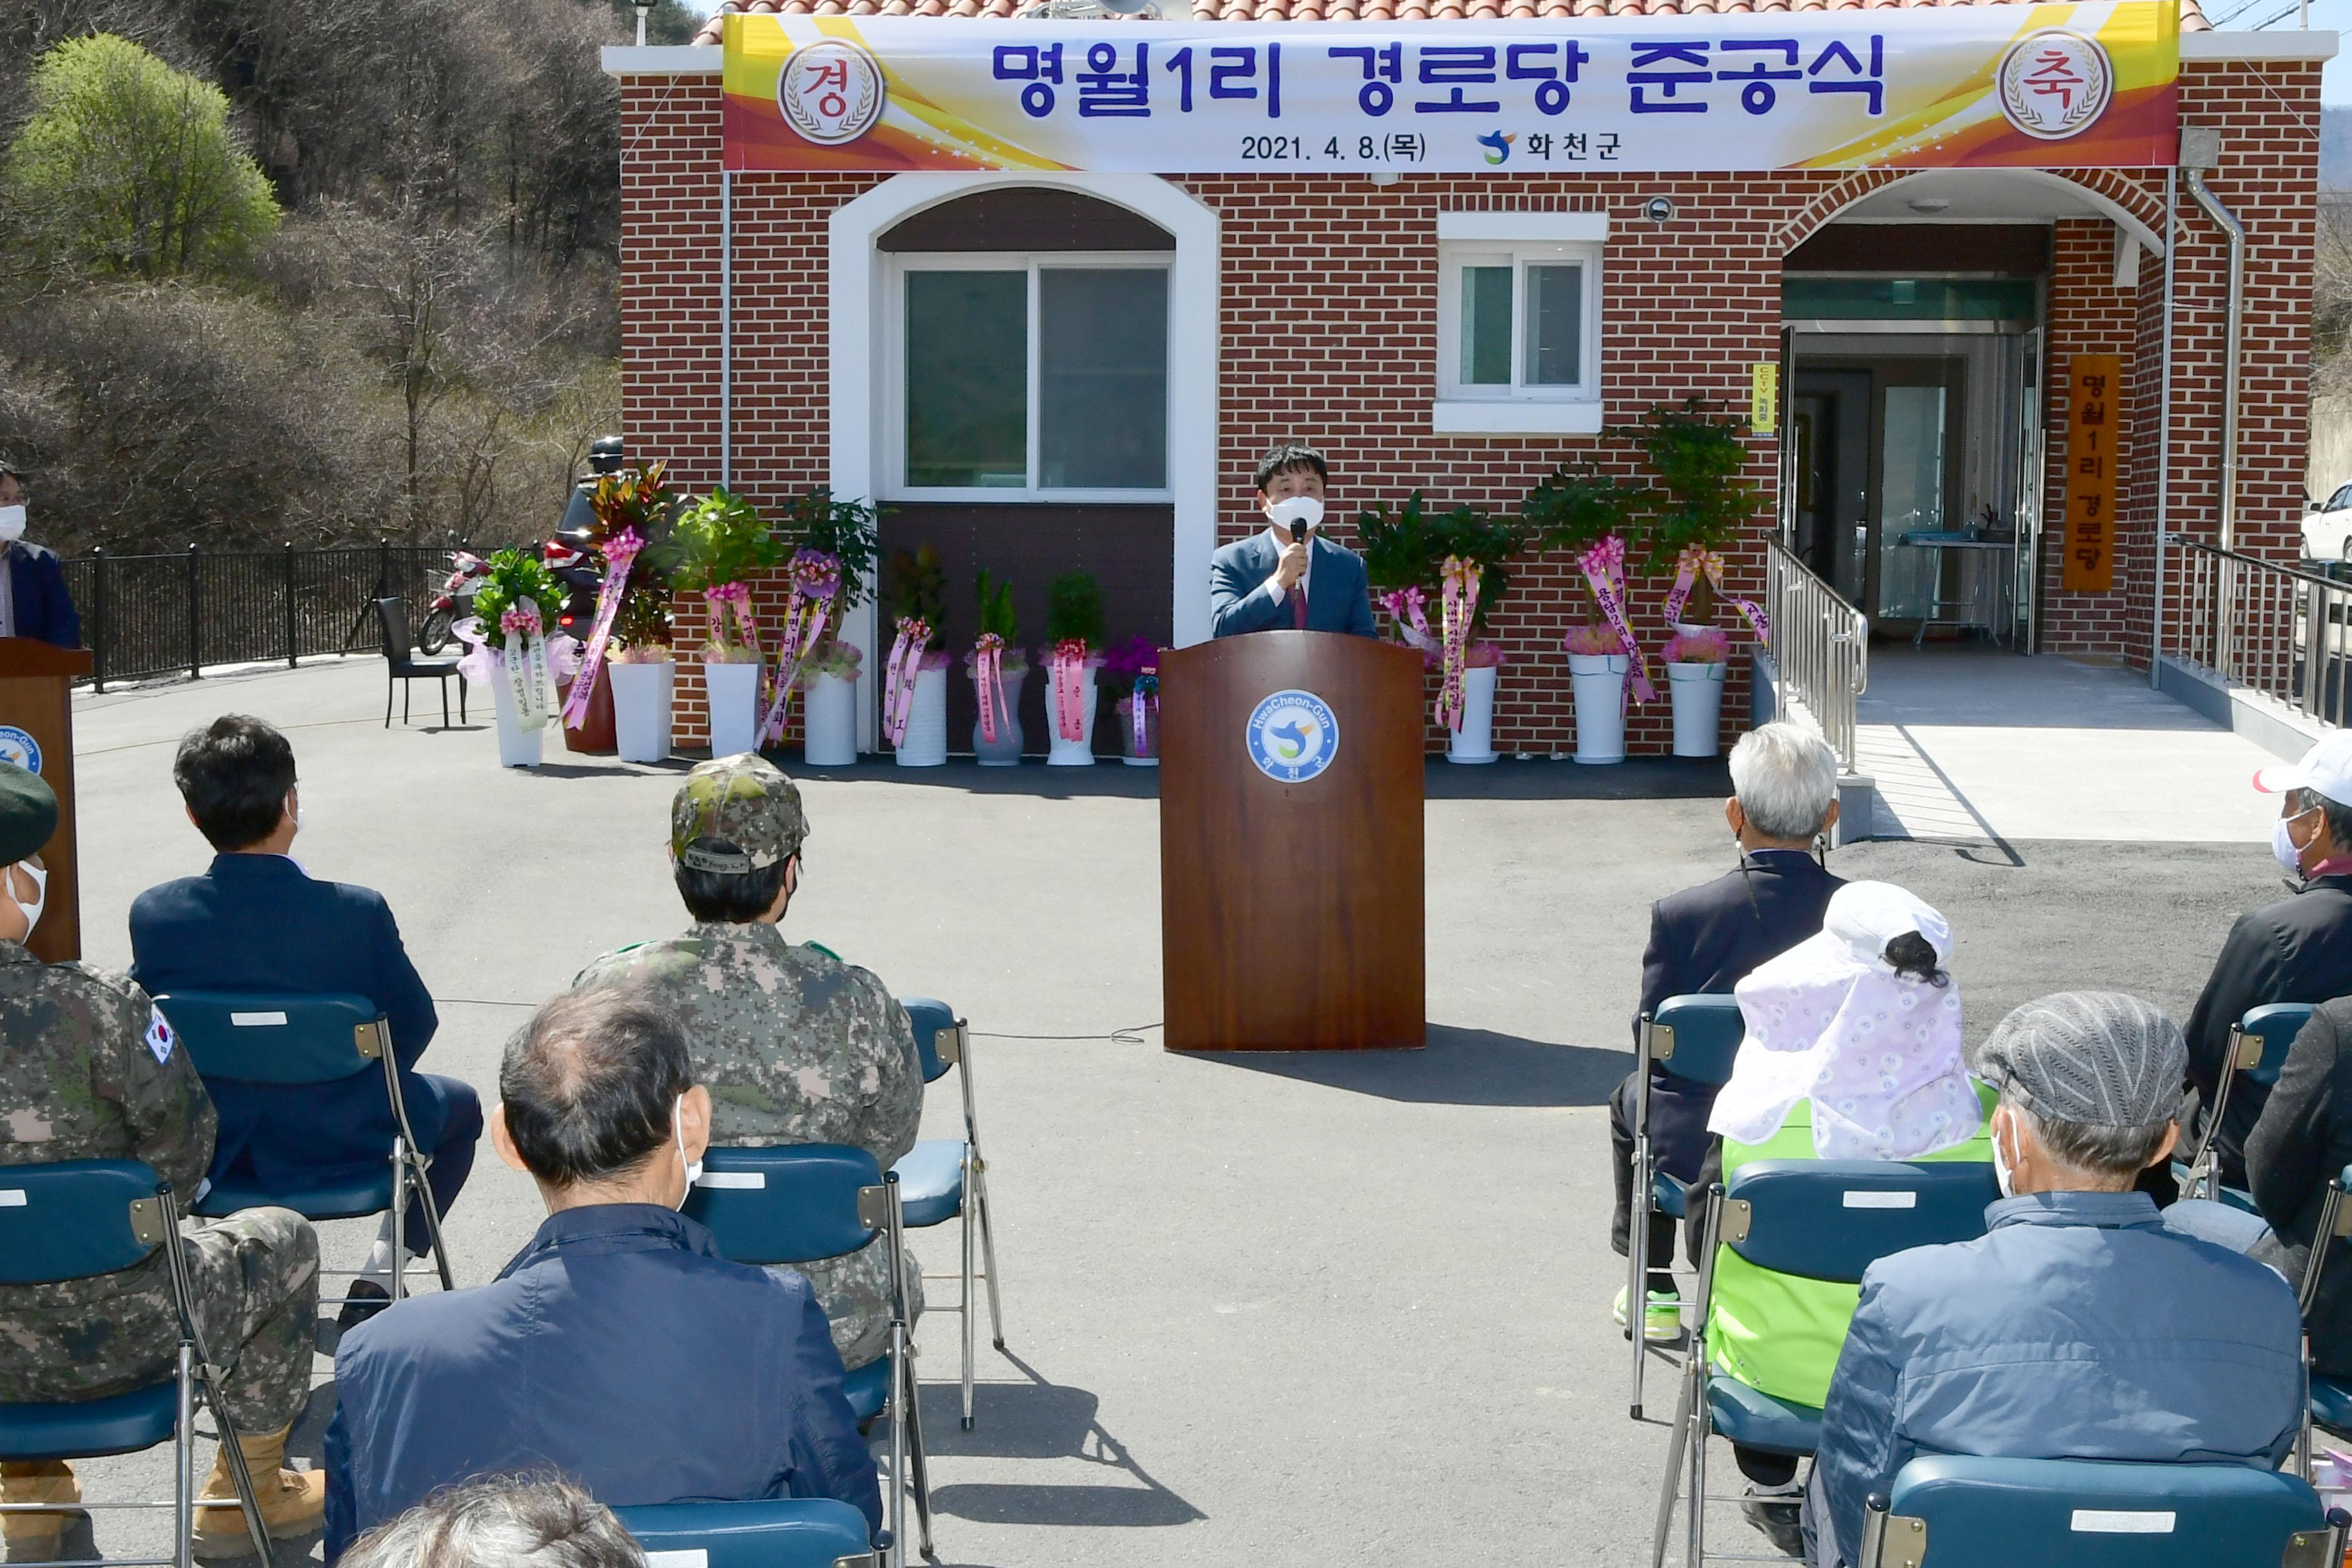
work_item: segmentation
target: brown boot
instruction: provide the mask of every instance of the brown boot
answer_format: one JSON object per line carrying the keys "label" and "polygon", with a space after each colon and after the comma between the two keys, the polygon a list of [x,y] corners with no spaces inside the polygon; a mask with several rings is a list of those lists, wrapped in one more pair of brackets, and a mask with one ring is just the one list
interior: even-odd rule
{"label": "brown boot", "polygon": [[[82,1495],[72,1469],[63,1460],[0,1461],[0,1501],[12,1503],[79,1504]],[[39,1563],[58,1558],[64,1531],[79,1515],[72,1513],[10,1513],[0,1514],[0,1541],[5,1541],[6,1561],[13,1563]]]}
{"label": "brown boot", "polygon": [[[240,1436],[238,1443],[255,1486],[261,1521],[272,1540],[298,1537],[320,1528],[323,1517],[325,1477],[321,1471],[299,1472],[285,1468],[285,1448],[291,1425],[269,1435]],[[225,1449],[217,1454],[212,1471],[198,1500],[193,1546],[196,1557],[234,1558],[256,1554],[236,1491]]]}

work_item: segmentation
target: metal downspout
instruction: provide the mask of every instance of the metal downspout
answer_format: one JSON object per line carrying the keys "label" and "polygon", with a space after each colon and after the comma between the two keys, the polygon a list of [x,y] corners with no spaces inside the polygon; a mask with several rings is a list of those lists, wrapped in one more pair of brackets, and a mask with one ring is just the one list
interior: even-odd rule
{"label": "metal downspout", "polygon": [[2198,205],[2229,237],[2218,537],[2223,555],[2217,565],[2215,668],[2226,679],[2234,666],[2234,577],[2228,553],[2234,551],[2237,500],[2245,231],[2242,225],[2212,195],[2203,175],[2220,162],[2220,132],[2208,127],[2183,131],[2181,161],[2188,187]]}
{"label": "metal downspout", "polygon": [[2177,211],[2178,169],[2167,169],[2165,212],[2165,241],[2159,380],[2159,415],[2158,426],[2156,511],[2156,558],[2149,681],[2151,689],[2160,689],[2165,621],[2168,531],[2169,445],[2175,317],[2175,259],[2179,238]]}
{"label": "metal downspout", "polygon": [[732,173],[722,168],[722,266],[720,297],[720,393],[719,487],[731,489],[732,297]]}

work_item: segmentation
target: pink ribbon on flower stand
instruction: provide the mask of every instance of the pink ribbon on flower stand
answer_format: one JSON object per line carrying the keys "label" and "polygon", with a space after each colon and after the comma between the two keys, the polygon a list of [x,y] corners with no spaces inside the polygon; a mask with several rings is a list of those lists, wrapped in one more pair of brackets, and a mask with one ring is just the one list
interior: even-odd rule
{"label": "pink ribbon on flower stand", "polygon": [[991,744],[997,740],[999,710],[1004,711],[1004,722],[1009,725],[1011,719],[1009,709],[1005,710],[1001,664],[1005,640],[996,633],[983,633],[975,641],[973,668],[982,738]]}
{"label": "pink ribbon on flower stand", "polygon": [[624,528],[605,543],[604,551],[607,570],[579,674],[571,686],[562,708],[562,723],[574,729],[584,720],[594,687],[604,664],[609,637],[625,591],[634,560],[646,542],[633,528]]}
{"label": "pink ribbon on flower stand", "polygon": [[1656,694],[1646,672],[1646,661],[1627,617],[1622,569],[1626,548],[1623,539],[1612,531],[1580,554],[1579,561],[1596,600],[1617,634],[1630,665],[1630,676],[1621,700],[1653,701]]}
{"label": "pink ribbon on flower stand", "polygon": [[1720,554],[1696,542],[1685,548],[1678,558],[1676,580],[1665,601],[1664,618],[1671,626],[1676,624],[1701,573],[1717,593],[1742,613],[1761,642],[1770,643],[1769,622],[1762,607],[1753,601],[1727,594],[1724,584],[1725,562]]}
{"label": "pink ribbon on flower stand", "polygon": [[933,628],[920,616],[903,616],[896,622],[897,632],[886,669],[884,698],[884,719],[887,733],[894,749],[901,746],[910,721],[917,681],[924,651],[928,648]]}
{"label": "pink ribbon on flower stand", "polygon": [[1442,725],[1457,732],[1464,727],[1465,708],[1464,679],[1470,627],[1476,605],[1481,575],[1477,563],[1449,555],[1442,569],[1443,674],[1437,712]]}

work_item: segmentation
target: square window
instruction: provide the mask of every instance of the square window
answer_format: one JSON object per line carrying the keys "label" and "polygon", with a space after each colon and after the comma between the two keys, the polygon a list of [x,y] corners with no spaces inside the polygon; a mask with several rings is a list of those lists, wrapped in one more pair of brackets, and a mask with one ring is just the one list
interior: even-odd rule
{"label": "square window", "polygon": [[1513,280],[1511,265],[1506,260],[1499,265],[1466,264],[1461,268],[1461,380],[1465,384],[1507,386],[1511,384],[1512,309]]}
{"label": "square window", "polygon": [[906,277],[906,466],[908,484],[918,487],[1019,488],[1027,479],[1027,274],[1024,271],[924,271]]}
{"label": "square window", "polygon": [[1528,307],[1524,360],[1527,384],[1539,386],[1574,386],[1581,384],[1582,301],[1583,268],[1581,264],[1531,263],[1525,269]]}
{"label": "square window", "polygon": [[[1441,216],[1475,221],[1460,244],[1440,238],[1438,397],[1440,429],[1536,428],[1546,416],[1538,412],[1496,426],[1463,420],[1462,407],[1476,405],[1599,403],[1600,243],[1551,241],[1542,220],[1587,215],[1475,214]],[[1511,237],[1513,222],[1528,222],[1529,237],[1524,244]],[[1580,432],[1589,420],[1580,416],[1572,422]]]}

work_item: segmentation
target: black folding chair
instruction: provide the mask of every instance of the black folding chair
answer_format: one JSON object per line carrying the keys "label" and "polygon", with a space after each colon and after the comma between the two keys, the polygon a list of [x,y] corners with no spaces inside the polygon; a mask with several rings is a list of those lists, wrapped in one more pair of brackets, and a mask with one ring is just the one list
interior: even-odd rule
{"label": "black folding chair", "polygon": [[456,675],[459,687],[459,721],[465,721],[467,715],[467,683],[456,659],[426,659],[415,657],[415,645],[403,597],[395,596],[375,600],[382,647],[387,662],[387,700],[384,727],[389,728],[394,688],[397,684],[402,699],[403,724],[409,723],[409,682],[418,679],[435,679],[440,687],[445,729],[449,723],[446,684],[449,678]]}

